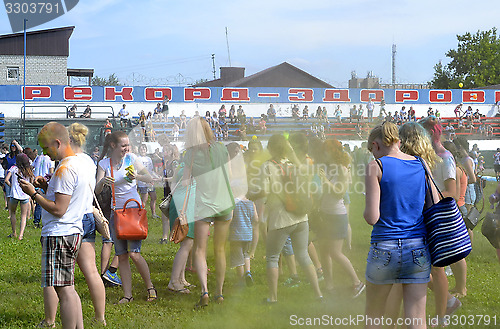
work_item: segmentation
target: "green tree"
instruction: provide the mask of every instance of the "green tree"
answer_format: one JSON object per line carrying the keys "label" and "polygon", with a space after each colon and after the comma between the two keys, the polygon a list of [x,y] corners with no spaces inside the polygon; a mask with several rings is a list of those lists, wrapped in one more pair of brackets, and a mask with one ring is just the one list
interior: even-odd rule
{"label": "green tree", "polygon": [[458,43],[457,49],[451,49],[445,55],[452,60],[445,66],[440,62],[434,66],[434,77],[431,83],[433,88],[441,89],[454,88],[459,88],[459,84],[463,82],[463,88],[478,88],[496,84],[500,84],[500,39],[497,35],[497,29],[493,28],[489,31],[479,31],[475,34],[467,33],[463,35],[457,35]]}
{"label": "green tree", "polygon": [[96,76],[92,78],[92,85],[99,86],[120,86],[121,84],[115,74],[113,73],[107,78],[102,78],[96,75]]}

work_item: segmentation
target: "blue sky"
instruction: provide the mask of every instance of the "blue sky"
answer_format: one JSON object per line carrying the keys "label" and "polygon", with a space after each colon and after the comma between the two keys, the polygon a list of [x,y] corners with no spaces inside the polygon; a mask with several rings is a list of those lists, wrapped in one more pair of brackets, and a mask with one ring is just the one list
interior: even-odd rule
{"label": "blue sky", "polygon": [[[247,76],[286,61],[337,87],[346,87],[352,70],[363,78],[370,70],[385,83],[391,83],[391,44],[397,44],[396,71],[397,83],[423,83],[432,79],[434,66],[440,59],[447,63],[446,51],[457,46],[456,34],[491,29],[498,20],[498,3],[492,0],[467,1],[461,0],[450,1],[364,0],[255,0],[251,1],[193,0],[189,1],[147,0],[80,0],[79,4],[70,12],[33,30],[75,25],[75,29],[70,41],[70,56],[68,62],[69,68],[94,68],[96,75],[103,77],[115,72],[121,81],[130,85],[175,85],[213,77],[211,55],[215,54],[217,77],[221,66],[229,66],[224,28],[228,27],[231,65],[245,67]],[[0,34],[9,34],[11,30],[6,13],[2,11],[0,19]]]}

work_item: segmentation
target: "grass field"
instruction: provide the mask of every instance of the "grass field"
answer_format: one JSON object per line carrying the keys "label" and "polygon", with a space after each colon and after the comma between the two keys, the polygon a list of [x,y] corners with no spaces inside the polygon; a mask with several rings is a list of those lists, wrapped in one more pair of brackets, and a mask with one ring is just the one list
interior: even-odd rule
{"label": "grass field", "polygon": [[[107,288],[107,303],[106,317],[109,328],[276,328],[299,327],[293,319],[312,317],[332,317],[328,327],[339,328],[356,328],[360,326],[335,322],[350,316],[355,317],[364,314],[365,294],[354,300],[349,297],[350,283],[343,272],[335,269],[335,281],[339,292],[334,296],[328,296],[325,303],[317,303],[299,268],[303,284],[295,288],[279,286],[279,303],[272,306],[265,305],[261,302],[266,295],[264,248],[260,243],[255,259],[252,264],[252,270],[256,285],[250,288],[239,288],[235,281],[235,274],[231,269],[227,271],[225,289],[225,301],[223,305],[212,303],[202,311],[194,311],[193,307],[200,295],[196,287],[191,295],[177,295],[169,292],[167,288],[173,259],[177,248],[174,244],[162,245],[158,243],[161,236],[161,223],[159,219],[150,219],[150,234],[143,244],[142,254],[149,264],[153,281],[158,291],[159,299],[152,303],[145,302],[146,290],[138,273],[133,267],[134,302],[126,305],[113,305],[122,295],[122,288]],[[0,210],[0,328],[33,328],[43,317],[43,300],[40,285],[40,230],[34,228],[30,222],[24,240],[20,242],[6,237],[10,232],[10,224],[6,210]],[[500,268],[495,251],[477,228],[474,236],[473,251],[468,258],[468,296],[462,299],[463,307],[456,312],[458,321],[467,324],[453,326],[449,328],[500,328]],[[353,230],[352,250],[345,251],[363,281],[371,230],[362,217],[365,199],[360,195],[352,195],[350,220]],[[87,286],[81,272],[76,270],[76,288],[82,300],[85,325],[90,327],[93,316],[93,309]],[[434,314],[433,294],[429,291],[427,309],[429,315]],[[188,272],[188,281],[197,285],[197,277]],[[493,190],[495,184],[490,182],[484,195],[489,195]],[[490,326],[484,325],[484,317],[480,323],[480,316],[490,316]],[[209,290],[213,288],[215,279],[213,273],[209,277]],[[210,251],[209,266],[213,270],[213,258]],[[100,252],[101,245],[99,237],[95,247]],[[450,276],[450,288],[454,286],[454,279]],[[286,280],[286,275],[279,280]],[[59,315],[57,322],[60,328]]]}

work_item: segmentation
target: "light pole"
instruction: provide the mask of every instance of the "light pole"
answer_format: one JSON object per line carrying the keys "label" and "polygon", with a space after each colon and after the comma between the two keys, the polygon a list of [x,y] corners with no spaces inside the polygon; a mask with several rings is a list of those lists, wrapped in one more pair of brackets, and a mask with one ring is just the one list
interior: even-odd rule
{"label": "light pole", "polygon": [[21,113],[21,130],[20,137],[21,145],[24,145],[25,141],[25,121],[26,101],[25,97],[26,93],[25,89],[26,87],[26,50],[27,46],[26,27],[27,20],[25,17],[24,22],[24,55],[23,76],[23,105]]}

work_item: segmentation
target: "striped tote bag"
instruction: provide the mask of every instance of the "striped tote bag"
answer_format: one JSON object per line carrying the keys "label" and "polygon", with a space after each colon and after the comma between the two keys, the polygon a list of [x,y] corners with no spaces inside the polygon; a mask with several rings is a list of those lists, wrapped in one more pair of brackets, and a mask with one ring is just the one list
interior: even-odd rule
{"label": "striped tote bag", "polygon": [[[427,233],[427,241],[431,257],[432,265],[436,267],[442,267],[450,265],[464,258],[471,252],[472,248],[470,238],[465,223],[454,199],[450,197],[444,198],[431,175],[429,173],[425,165],[423,165],[426,176],[426,205],[423,211],[423,215]],[[442,199],[436,203],[433,198],[430,185],[432,181]]]}

